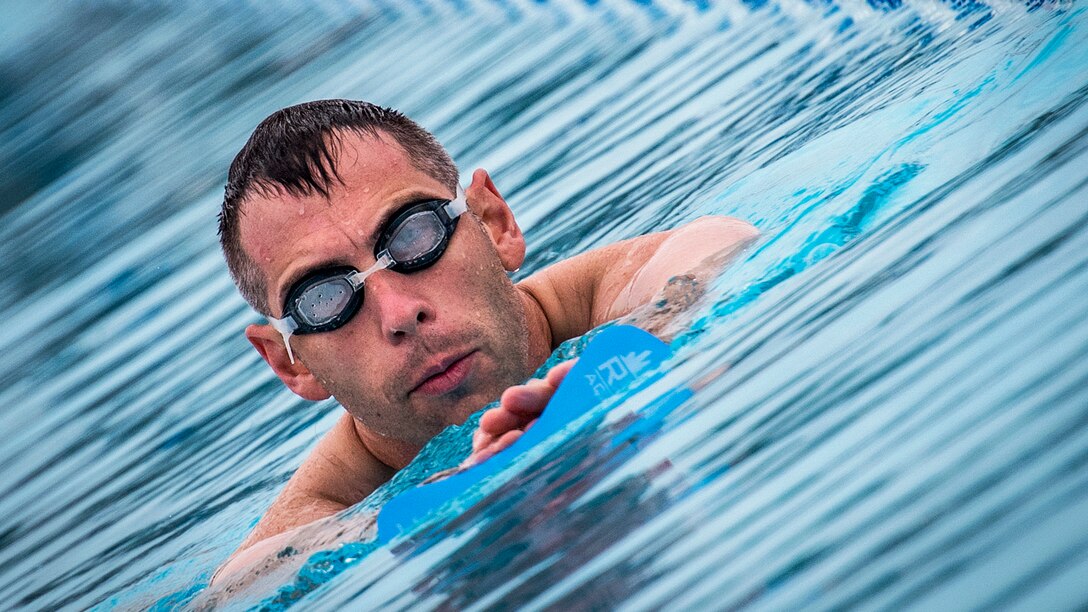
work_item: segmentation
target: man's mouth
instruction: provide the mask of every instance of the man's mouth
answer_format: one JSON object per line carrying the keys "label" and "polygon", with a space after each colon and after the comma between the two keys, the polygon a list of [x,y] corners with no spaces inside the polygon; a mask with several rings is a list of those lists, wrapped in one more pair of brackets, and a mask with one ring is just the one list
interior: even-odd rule
{"label": "man's mouth", "polygon": [[443,359],[424,370],[420,381],[409,393],[418,393],[426,395],[442,395],[460,386],[468,376],[477,351],[471,351],[465,354],[451,356]]}

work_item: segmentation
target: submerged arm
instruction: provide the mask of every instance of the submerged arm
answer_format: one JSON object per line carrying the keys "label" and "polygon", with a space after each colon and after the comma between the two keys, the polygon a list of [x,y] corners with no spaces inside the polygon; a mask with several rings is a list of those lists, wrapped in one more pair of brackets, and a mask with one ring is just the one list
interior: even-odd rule
{"label": "submerged arm", "polygon": [[216,572],[212,580],[213,584],[239,576],[268,565],[270,561],[281,558],[286,545],[293,542],[303,527],[333,515],[359,502],[392,476],[393,470],[376,459],[364,446],[358,436],[351,415],[344,413],[295,473],[279,496],[249,535],[232,555]]}

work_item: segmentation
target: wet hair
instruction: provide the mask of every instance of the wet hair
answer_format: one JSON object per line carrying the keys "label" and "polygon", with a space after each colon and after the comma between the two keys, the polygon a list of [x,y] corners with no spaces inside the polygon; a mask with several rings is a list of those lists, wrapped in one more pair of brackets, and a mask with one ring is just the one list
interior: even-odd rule
{"label": "wet hair", "polygon": [[431,134],[398,111],[361,101],[333,99],[309,102],[285,108],[275,112],[259,124],[230,166],[222,208],[218,218],[220,242],[230,274],[245,300],[262,315],[271,316],[264,274],[240,244],[240,220],[246,200],[254,193],[266,196],[289,194],[298,197],[320,194],[327,197],[333,185],[342,182],[334,163],[345,131],[376,138],[389,137],[402,148],[413,167],[455,190],[458,180],[458,172],[449,155]]}

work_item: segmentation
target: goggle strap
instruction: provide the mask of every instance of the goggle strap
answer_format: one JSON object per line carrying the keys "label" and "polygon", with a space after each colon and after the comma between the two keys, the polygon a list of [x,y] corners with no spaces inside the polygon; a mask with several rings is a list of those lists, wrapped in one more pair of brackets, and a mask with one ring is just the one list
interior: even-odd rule
{"label": "goggle strap", "polygon": [[269,317],[269,320],[272,327],[281,333],[288,353],[291,364],[295,363],[293,356],[293,352],[290,343],[291,336],[298,326],[294,318],[289,315],[281,319]]}
{"label": "goggle strap", "polygon": [[363,284],[365,279],[372,274],[380,270],[388,268],[396,263],[387,249],[379,253],[377,261],[370,267],[363,271],[356,272],[346,277],[346,280],[352,285],[353,289],[358,290]]}
{"label": "goggle strap", "polygon": [[444,211],[451,220],[466,212],[468,208],[466,195],[462,188],[458,184],[457,191],[457,195],[456,199],[449,201],[444,207]]}
{"label": "goggle strap", "polygon": [[295,362],[292,349],[290,343],[290,335],[286,334],[283,337],[285,345],[287,351],[289,356],[290,362],[293,365]]}

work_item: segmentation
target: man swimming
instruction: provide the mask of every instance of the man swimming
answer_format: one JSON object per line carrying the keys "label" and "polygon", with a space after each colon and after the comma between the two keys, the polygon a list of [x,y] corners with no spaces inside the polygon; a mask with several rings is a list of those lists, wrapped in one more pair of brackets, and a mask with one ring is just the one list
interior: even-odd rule
{"label": "man swimming", "polygon": [[399,112],[362,102],[325,99],[282,109],[261,122],[231,165],[220,220],[221,243],[231,274],[245,299],[270,322],[247,326],[246,337],[287,387],[309,401],[335,397],[346,411],[303,463],[243,544],[217,573],[217,580],[277,553],[303,527],[354,505],[409,463],[431,438],[502,395],[499,407],[486,414],[474,439],[474,460],[481,460],[505,446],[540,412],[568,367],[559,367],[544,380],[521,384],[561,342],[652,304],[675,276],[689,280],[717,271],[723,256],[756,237],[756,229],[741,220],[708,216],[679,228],[630,239],[561,261],[513,285],[507,274],[522,265],[527,245],[511,211],[487,172],[478,168],[463,191],[453,161],[433,136]]}

